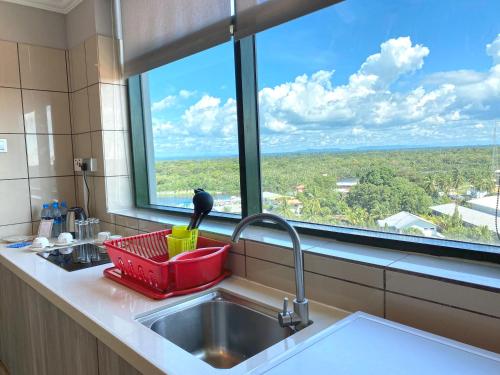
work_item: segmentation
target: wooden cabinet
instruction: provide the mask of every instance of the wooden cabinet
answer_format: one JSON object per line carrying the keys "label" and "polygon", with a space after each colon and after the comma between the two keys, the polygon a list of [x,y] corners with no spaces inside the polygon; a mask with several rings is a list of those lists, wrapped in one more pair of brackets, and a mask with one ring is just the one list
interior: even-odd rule
{"label": "wooden cabinet", "polygon": [[37,292],[4,266],[0,264],[0,359],[12,375],[80,375],[105,374],[136,375],[140,373],[96,338]]}
{"label": "wooden cabinet", "polygon": [[114,375],[141,375],[141,373],[128,363],[119,356],[107,346],[98,340],[98,352],[99,374]]}

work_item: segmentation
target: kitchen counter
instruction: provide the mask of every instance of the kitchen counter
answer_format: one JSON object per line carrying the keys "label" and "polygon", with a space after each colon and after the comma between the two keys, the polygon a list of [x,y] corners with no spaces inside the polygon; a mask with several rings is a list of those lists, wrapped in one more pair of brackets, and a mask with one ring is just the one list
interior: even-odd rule
{"label": "kitchen counter", "polygon": [[[44,259],[29,249],[12,249],[0,244],[0,263],[114,351],[141,372],[145,374],[242,374],[252,370],[259,372],[261,366],[271,364],[270,359],[276,358],[298,345],[307,343],[313,336],[349,314],[345,311],[314,302],[310,302],[310,317],[315,323],[248,360],[228,370],[218,370],[176,346],[135,320],[139,316],[196,296],[184,296],[158,301],[152,300],[104,277],[102,271],[112,264],[99,266],[72,272],[68,272]],[[292,300],[293,295],[233,276],[218,284],[215,288],[219,288],[280,310],[285,296]]]}
{"label": "kitchen counter", "polygon": [[[217,370],[161,337],[135,320],[138,316],[193,297],[185,296],[159,301],[149,299],[103,277],[101,272],[110,265],[104,265],[73,272],[68,272],[43,259],[30,250],[22,249],[10,249],[0,245],[0,263],[10,270],[30,286],[144,374],[217,374],[270,373],[274,374],[297,373],[381,374],[394,373],[417,374],[445,373],[478,374],[500,374],[500,355],[465,345],[362,313],[349,314],[345,311],[314,302],[310,303],[310,314],[314,324],[229,370]],[[217,287],[280,310],[284,295],[293,299],[293,295],[233,276],[220,283]]]}

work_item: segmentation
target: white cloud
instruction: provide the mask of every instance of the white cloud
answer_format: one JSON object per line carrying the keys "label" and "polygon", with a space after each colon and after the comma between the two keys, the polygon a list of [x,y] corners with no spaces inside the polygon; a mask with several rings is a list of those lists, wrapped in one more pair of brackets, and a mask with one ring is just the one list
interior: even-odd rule
{"label": "white cloud", "polygon": [[[380,51],[369,56],[343,85],[334,85],[332,79],[335,72],[322,70],[310,75],[303,74],[290,81],[271,87],[263,87],[259,93],[259,108],[263,147],[267,151],[294,150],[314,148],[350,147],[372,145],[424,145],[430,143],[456,144],[487,143],[492,139],[486,122],[500,118],[500,64],[492,66],[489,71],[460,70],[435,73],[419,79],[411,89],[396,90],[392,87],[400,78],[410,75],[423,68],[426,59],[430,54],[429,48],[420,44],[413,44],[408,36],[388,40],[380,45]],[[237,150],[236,103],[232,98],[225,101],[211,95],[205,95],[186,109],[177,126],[163,124],[162,131],[174,131],[180,129],[204,143],[205,147],[222,149],[229,144]],[[495,63],[500,63],[500,34],[494,41],[486,46],[486,53],[492,57]],[[195,94],[181,91],[178,96],[188,97]]]}
{"label": "white cloud", "polygon": [[191,91],[183,89],[182,88],[179,92],[179,96],[184,99],[190,98],[196,94],[196,91]]}
{"label": "white cloud", "polygon": [[351,131],[353,135],[359,135],[365,133],[366,130],[362,127],[353,127]]}
{"label": "white cloud", "polygon": [[221,99],[207,95],[204,95],[201,99],[186,110],[182,116],[182,124],[192,133],[198,132],[205,135],[210,134],[210,135],[227,137],[236,134],[237,127],[236,106],[236,102],[233,98],[228,99],[225,103],[221,104]]}
{"label": "white cloud", "polygon": [[486,51],[487,55],[492,57],[493,59],[493,63],[496,64],[500,64],[500,34],[498,34],[494,41],[486,46]]}
{"label": "white cloud", "polygon": [[380,45],[381,51],[368,57],[359,70],[358,75],[367,76],[373,76],[377,77],[376,84],[381,88],[385,88],[398,79],[401,75],[411,73],[423,67],[424,59],[430,52],[428,48],[419,44],[413,45],[410,37],[400,37],[395,39],[390,39]]}
{"label": "white cloud", "polygon": [[156,112],[156,111],[160,111],[170,107],[174,105],[177,99],[178,98],[174,95],[169,95],[159,101],[155,102],[151,105],[151,111]]}
{"label": "white cloud", "polygon": [[177,95],[168,95],[159,101],[155,102],[151,105],[151,111],[155,112],[159,112],[166,109],[170,108],[179,103],[179,99],[186,100],[196,95],[196,91],[192,91],[181,89]]}

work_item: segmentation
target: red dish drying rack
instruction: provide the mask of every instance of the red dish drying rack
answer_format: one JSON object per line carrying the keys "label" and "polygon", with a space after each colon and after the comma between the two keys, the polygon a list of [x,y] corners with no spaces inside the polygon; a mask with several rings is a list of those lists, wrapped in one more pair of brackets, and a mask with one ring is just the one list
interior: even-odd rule
{"label": "red dish drying rack", "polygon": [[224,263],[231,245],[218,241],[198,236],[197,250],[183,253],[169,260],[166,236],[171,233],[171,229],[161,231],[108,241],[104,243],[114,266],[105,270],[104,275],[109,278],[154,299],[162,299],[197,292],[211,287],[230,275],[230,272],[224,269]]}

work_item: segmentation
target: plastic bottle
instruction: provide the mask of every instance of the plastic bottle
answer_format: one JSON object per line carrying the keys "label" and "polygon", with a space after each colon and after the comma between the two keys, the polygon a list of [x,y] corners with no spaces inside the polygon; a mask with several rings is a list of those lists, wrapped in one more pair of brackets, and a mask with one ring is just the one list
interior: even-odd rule
{"label": "plastic bottle", "polygon": [[52,219],[52,215],[51,210],[48,203],[44,203],[42,207],[43,207],[41,213],[41,219],[44,220],[48,220]]}
{"label": "plastic bottle", "polygon": [[54,202],[52,205],[52,216],[54,220],[52,230],[52,237],[57,238],[61,232],[61,226],[62,222],[61,213],[58,202]]}
{"label": "plastic bottle", "polygon": [[67,210],[68,212],[66,201],[62,201],[60,209],[61,217],[61,232],[67,232],[66,224]]}

